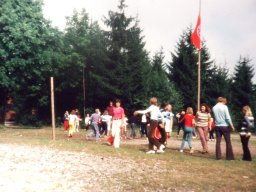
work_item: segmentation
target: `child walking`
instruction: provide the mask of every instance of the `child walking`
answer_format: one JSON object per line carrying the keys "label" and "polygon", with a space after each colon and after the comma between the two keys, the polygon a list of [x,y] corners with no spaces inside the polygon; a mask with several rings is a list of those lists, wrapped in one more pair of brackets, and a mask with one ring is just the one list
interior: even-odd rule
{"label": "child walking", "polygon": [[190,149],[190,153],[193,153],[194,151],[192,147],[191,140],[192,135],[194,130],[195,122],[195,116],[193,115],[193,111],[192,107],[188,107],[186,110],[186,113],[181,121],[184,121],[184,132],[182,142],[180,148],[180,152],[183,152],[184,147],[186,139]]}

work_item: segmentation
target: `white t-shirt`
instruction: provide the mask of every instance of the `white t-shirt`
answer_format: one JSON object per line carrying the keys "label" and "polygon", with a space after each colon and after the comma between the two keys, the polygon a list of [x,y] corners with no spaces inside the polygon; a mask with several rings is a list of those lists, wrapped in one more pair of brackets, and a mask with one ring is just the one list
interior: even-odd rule
{"label": "white t-shirt", "polygon": [[161,116],[162,121],[164,122],[162,114],[160,111],[159,107],[158,107],[155,105],[151,105],[150,107],[145,110],[141,110],[137,111],[139,114],[143,114],[150,113],[150,118],[151,120],[155,120],[157,121],[159,116],[160,118]]}
{"label": "white t-shirt", "polygon": [[85,117],[85,125],[90,125],[90,117]]}

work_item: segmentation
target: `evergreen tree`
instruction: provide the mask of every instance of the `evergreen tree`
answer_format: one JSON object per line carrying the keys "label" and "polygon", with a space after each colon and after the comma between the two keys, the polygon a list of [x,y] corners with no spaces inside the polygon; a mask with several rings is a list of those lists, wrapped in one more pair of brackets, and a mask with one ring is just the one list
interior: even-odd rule
{"label": "evergreen tree", "polygon": [[115,87],[115,90],[107,94],[112,98],[120,98],[127,109],[131,109],[133,107],[140,106],[148,100],[147,85],[146,86],[147,78],[147,74],[150,68],[150,64],[147,53],[144,48],[145,44],[141,35],[141,30],[138,26],[138,20],[134,18],[130,17],[126,17],[125,12],[125,7],[124,0],[121,0],[117,12],[109,11],[109,18],[105,18],[105,23],[110,29],[110,31],[105,31],[108,38],[108,52],[109,60],[106,66],[109,71],[108,75],[109,83]]}
{"label": "evergreen tree", "polygon": [[206,98],[204,102],[208,103],[210,107],[211,106],[214,106],[216,103],[216,99],[221,96],[227,97],[229,101],[230,99],[230,94],[231,80],[229,77],[228,70],[224,68],[214,65],[213,70],[210,71],[213,73],[209,74],[209,75],[205,83],[208,87],[205,91]]}
{"label": "evergreen tree", "polygon": [[[185,107],[188,106],[196,107],[197,99],[198,77],[197,79],[198,71],[198,57],[197,52],[195,48],[192,44],[190,38],[192,32],[191,28],[184,31],[177,45],[177,50],[172,55],[172,60],[167,66],[169,73],[168,77],[170,81],[174,83],[175,87],[182,96],[184,100],[183,101]],[[205,102],[209,104],[211,100],[212,95],[210,94],[215,87],[209,87],[209,82],[216,77],[212,77],[213,72],[217,70],[210,58],[209,52],[204,43],[203,43],[201,51],[201,102]]]}
{"label": "evergreen tree", "polygon": [[240,58],[237,65],[236,65],[232,84],[231,91],[231,99],[230,103],[231,103],[234,115],[236,120],[239,120],[241,117],[241,110],[243,106],[247,105],[251,106],[252,110],[254,110],[256,106],[255,103],[256,97],[254,87],[252,80],[254,76],[254,69],[252,65],[250,64],[251,60],[247,58],[243,57],[240,57]]}
{"label": "evergreen tree", "polygon": [[63,99],[58,102],[58,105],[62,112],[67,109],[76,108],[84,108],[98,107],[103,109],[106,104],[107,93],[115,89],[108,82],[107,74],[111,74],[106,68],[105,62],[106,64],[108,60],[106,52],[107,48],[105,34],[100,28],[97,22],[92,22],[84,9],[79,13],[75,10],[73,15],[67,18],[66,31],[64,37],[65,48],[64,51],[66,55],[64,65],[60,68],[60,72],[58,75],[58,94],[62,95]]}
{"label": "evergreen tree", "polygon": [[174,109],[178,111],[181,110],[182,106],[182,100],[181,96],[176,90],[172,82],[169,82],[167,76],[166,70],[166,66],[164,63],[164,55],[162,49],[161,51],[156,53],[153,58],[152,63],[152,68],[150,73],[149,74],[150,77],[148,82],[149,86],[149,94],[158,98],[160,102],[168,102],[172,104]]}

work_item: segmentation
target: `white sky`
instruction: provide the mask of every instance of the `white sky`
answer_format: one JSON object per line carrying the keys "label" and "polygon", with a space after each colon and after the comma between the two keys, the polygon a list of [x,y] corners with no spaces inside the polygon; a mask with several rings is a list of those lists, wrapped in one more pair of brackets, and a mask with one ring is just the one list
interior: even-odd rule
{"label": "white sky", "polygon": [[[202,0],[201,9],[201,32],[202,38],[206,40],[206,44],[212,57],[218,65],[228,68],[231,74],[240,56],[247,56],[251,59],[256,73],[256,0]],[[170,53],[174,51],[178,41],[183,31],[191,25],[195,26],[199,10],[199,0],[126,0],[126,15],[135,17],[138,15],[140,22],[139,26],[143,31],[142,35],[145,36],[144,40],[146,43],[146,49],[150,52],[151,56],[163,47],[167,62],[172,58]],[[83,7],[93,21],[98,21],[101,26],[103,26],[102,20],[103,16],[108,16],[108,10],[116,11],[120,0],[44,0],[44,14],[46,19],[52,21],[52,25],[57,27],[63,31],[66,21],[65,16],[72,16],[74,8],[80,11]],[[256,75],[254,75],[254,81],[256,84]]]}

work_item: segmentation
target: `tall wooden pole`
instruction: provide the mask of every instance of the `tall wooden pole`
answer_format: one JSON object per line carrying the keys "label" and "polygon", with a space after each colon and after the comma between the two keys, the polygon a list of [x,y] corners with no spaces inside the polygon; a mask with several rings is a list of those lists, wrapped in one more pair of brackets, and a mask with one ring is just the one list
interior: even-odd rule
{"label": "tall wooden pole", "polygon": [[[201,93],[200,95],[201,91],[201,45],[200,46],[200,49],[198,51],[198,87],[197,102],[197,109],[199,112],[200,108],[200,97]],[[201,0],[199,0],[199,14],[201,18]],[[201,44],[201,24],[200,22],[200,45]]]}
{"label": "tall wooden pole", "polygon": [[52,122],[52,138],[55,142],[56,135],[55,130],[55,111],[54,96],[54,79],[52,76],[50,79],[51,95],[51,106]]}
{"label": "tall wooden pole", "polygon": [[197,103],[197,109],[199,112],[200,108],[200,99],[201,85],[201,50],[198,50],[198,88]]}

